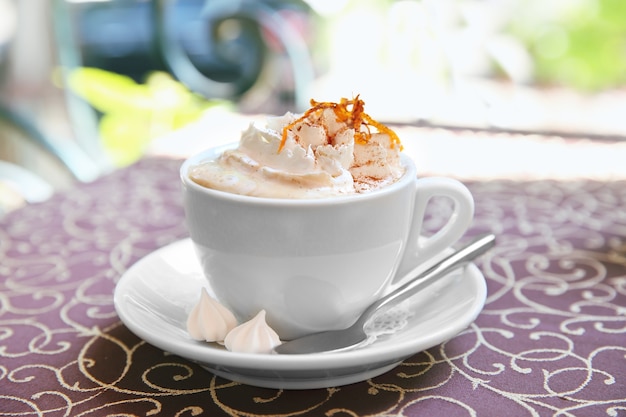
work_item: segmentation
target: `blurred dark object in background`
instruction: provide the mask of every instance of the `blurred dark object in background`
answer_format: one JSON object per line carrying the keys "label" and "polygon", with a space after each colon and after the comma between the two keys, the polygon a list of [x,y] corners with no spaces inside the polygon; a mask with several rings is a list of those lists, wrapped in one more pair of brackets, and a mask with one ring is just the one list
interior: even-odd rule
{"label": "blurred dark object in background", "polygon": [[7,67],[7,58],[9,54],[9,46],[14,36],[17,25],[17,13],[12,2],[8,0],[0,0],[0,80],[3,80]]}
{"label": "blurred dark object in background", "polygon": [[162,0],[146,1],[113,0],[106,1],[57,2],[56,25],[60,31],[59,46],[65,49],[63,65],[89,67],[94,67],[129,76],[139,82],[144,81],[148,73],[155,71],[168,71],[191,90],[210,98],[237,100],[254,86],[262,75],[270,53],[276,53],[274,40],[278,40],[278,47],[291,56],[294,71],[310,73],[308,54],[305,41],[294,39],[303,35],[293,28],[294,16],[306,17],[312,12],[306,4],[299,0]]}

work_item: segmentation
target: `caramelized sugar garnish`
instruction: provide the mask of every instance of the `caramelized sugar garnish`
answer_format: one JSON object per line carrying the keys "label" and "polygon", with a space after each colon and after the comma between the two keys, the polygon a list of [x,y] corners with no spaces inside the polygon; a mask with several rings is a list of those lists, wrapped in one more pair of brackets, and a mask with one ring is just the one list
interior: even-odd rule
{"label": "caramelized sugar garnish", "polygon": [[285,126],[282,132],[282,139],[278,151],[280,153],[286,142],[289,130],[293,129],[297,124],[303,122],[311,116],[315,114],[319,115],[326,109],[332,109],[338,121],[345,123],[350,128],[354,129],[355,133],[354,137],[356,143],[363,144],[368,143],[372,135],[371,127],[375,128],[378,132],[387,134],[390,138],[392,147],[399,145],[402,151],[402,146],[399,138],[395,132],[385,125],[375,120],[364,112],[364,101],[357,95],[354,99],[350,100],[343,97],[339,103],[331,102],[317,102],[311,98],[311,108],[306,111],[301,117]]}

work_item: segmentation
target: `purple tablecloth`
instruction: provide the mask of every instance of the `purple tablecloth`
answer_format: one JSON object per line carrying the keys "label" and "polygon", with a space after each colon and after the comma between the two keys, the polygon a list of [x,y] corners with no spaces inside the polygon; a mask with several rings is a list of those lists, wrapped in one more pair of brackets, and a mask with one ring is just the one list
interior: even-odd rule
{"label": "purple tablecloth", "polygon": [[[186,237],[177,173],[179,160],[148,159],[89,184],[58,194],[49,201],[13,212],[0,221],[0,416],[99,416],[104,415],[209,416],[325,416],[385,415],[426,416],[626,416],[626,182],[489,181],[468,183],[477,203],[476,220],[468,236],[491,230],[498,236],[498,246],[477,262],[487,280],[488,300],[476,322],[454,339],[414,356],[386,374],[364,382],[337,388],[297,391],[281,391],[241,385],[214,376],[190,362],[149,345],[132,334],[117,318],[112,296],[116,281],[134,262],[167,243]],[[440,219],[433,215],[428,224],[435,228]]]}

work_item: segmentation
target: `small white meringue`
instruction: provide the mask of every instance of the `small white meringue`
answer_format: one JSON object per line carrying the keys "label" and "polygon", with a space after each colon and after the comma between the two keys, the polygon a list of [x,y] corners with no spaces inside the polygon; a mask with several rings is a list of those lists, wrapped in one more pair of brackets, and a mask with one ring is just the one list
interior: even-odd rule
{"label": "small white meringue", "polygon": [[228,333],[237,326],[237,321],[233,313],[220,303],[209,295],[205,288],[202,288],[200,299],[189,314],[187,321],[187,331],[193,339],[211,342],[222,342]]}
{"label": "small white meringue", "polygon": [[228,333],[224,341],[224,345],[229,351],[247,353],[271,353],[275,347],[281,344],[278,334],[267,324],[265,318],[266,314],[266,310],[261,310],[254,318],[238,326]]}

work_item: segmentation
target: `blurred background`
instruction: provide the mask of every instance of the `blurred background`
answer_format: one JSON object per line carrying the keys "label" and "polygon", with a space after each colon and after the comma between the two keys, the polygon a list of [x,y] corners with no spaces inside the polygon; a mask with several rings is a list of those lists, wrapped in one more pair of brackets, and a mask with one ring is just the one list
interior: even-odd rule
{"label": "blurred background", "polygon": [[359,94],[366,101],[368,113],[383,122],[401,126],[442,127],[458,131],[526,133],[622,141],[626,134],[626,6],[625,0],[115,0],[0,0],[0,215],[25,203],[40,201],[76,182],[90,181],[114,169],[131,164],[147,153],[156,141],[201,120],[212,120],[212,134],[219,134],[231,122],[241,131],[240,115],[278,114],[306,109],[309,99],[334,101]]}

